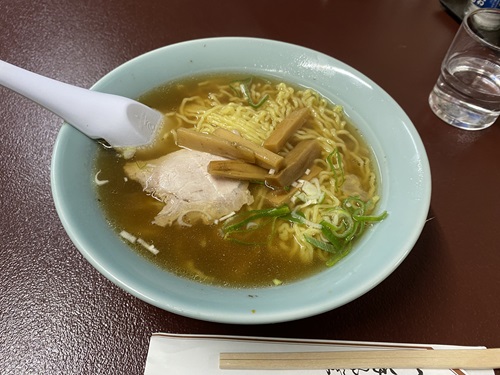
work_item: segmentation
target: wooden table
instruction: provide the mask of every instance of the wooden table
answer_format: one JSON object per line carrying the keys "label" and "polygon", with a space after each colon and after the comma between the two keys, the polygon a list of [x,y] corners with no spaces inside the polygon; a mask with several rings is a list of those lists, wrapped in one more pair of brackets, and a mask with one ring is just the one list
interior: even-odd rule
{"label": "wooden table", "polygon": [[459,25],[436,0],[349,0],[316,0],[298,1],[272,0],[202,2],[197,0],[135,1],[2,0],[0,7],[0,59],[72,84],[88,87],[113,68],[134,57],[155,48],[195,38],[225,36],[254,36],[294,43],[324,52],[360,70],[384,88],[405,109],[423,139],[432,168],[433,188],[429,221],[410,255],[393,274],[373,290],[349,304],[319,316],[282,324],[253,326],[217,324],[194,320],[162,311],[122,291],[98,273],[78,252],[64,231],[55,210],[50,191],[50,158],[61,120],[45,110],[0,86],[0,213],[0,373],[5,374],[139,374],[143,373],[150,335],[154,332],[245,335],[444,344],[500,346],[500,167],[500,124],[479,132],[465,132],[442,123],[430,110],[426,99],[438,75],[440,63]]}

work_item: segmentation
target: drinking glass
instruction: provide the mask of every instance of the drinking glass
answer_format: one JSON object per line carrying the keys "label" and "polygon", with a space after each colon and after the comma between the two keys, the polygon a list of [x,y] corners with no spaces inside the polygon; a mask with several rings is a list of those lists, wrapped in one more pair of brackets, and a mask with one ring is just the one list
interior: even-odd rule
{"label": "drinking glass", "polygon": [[468,14],[464,19],[442,63],[440,75],[429,97],[429,104],[434,113],[448,124],[467,130],[480,130],[491,126],[496,120],[500,113],[500,9],[480,9]]}

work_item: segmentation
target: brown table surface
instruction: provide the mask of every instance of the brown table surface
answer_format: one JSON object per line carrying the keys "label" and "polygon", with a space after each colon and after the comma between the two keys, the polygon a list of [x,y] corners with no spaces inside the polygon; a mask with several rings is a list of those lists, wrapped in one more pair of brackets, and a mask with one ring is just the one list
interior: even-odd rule
{"label": "brown table surface", "polygon": [[76,250],[60,224],[52,199],[50,187],[50,164],[52,148],[61,123],[58,117],[0,86],[0,217],[0,374],[143,374],[150,335],[155,332],[244,335],[443,344],[500,346],[500,167],[500,123],[480,132],[464,132],[440,122],[430,110],[426,99],[438,75],[440,63],[459,25],[436,0],[348,0],[307,0],[200,1],[196,0],[138,1],[1,0],[0,5],[0,59],[72,84],[88,87],[113,68],[134,57],[155,48],[195,38],[225,36],[252,36],[286,41],[321,51],[359,69],[386,90],[405,109],[423,139],[430,161],[433,179],[430,218],[414,248],[398,269],[377,287],[353,302],[322,315],[287,323],[254,326],[218,324],[194,320],[163,311],[127,294],[98,273]]}

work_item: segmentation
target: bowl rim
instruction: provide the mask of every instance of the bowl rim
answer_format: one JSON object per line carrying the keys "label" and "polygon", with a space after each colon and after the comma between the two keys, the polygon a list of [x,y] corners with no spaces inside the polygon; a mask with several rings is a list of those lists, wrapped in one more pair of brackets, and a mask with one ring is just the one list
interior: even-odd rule
{"label": "bowl rim", "polygon": [[[404,244],[380,271],[355,287],[352,291],[333,298],[315,301],[314,305],[301,306],[297,305],[286,309],[274,308],[266,309],[266,305],[259,302],[255,303],[258,314],[238,310],[221,311],[204,299],[201,306],[191,301],[185,304],[180,295],[173,299],[134,280],[134,275],[120,270],[99,259],[86,237],[87,233],[75,230],[74,221],[75,209],[67,204],[71,196],[62,191],[67,179],[61,171],[63,161],[72,151],[66,142],[80,134],[68,124],[64,124],[59,133],[55,144],[51,169],[51,184],[53,197],[57,212],[67,233],[80,252],[101,274],[124,290],[144,301],[170,312],[197,319],[226,323],[249,324],[273,323],[294,320],[320,314],[346,304],[366,293],[390,275],[407,256],[415,244],[425,224],[430,205],[431,193],[431,177],[429,164],[423,143],[416,129],[407,115],[394,99],[372,80],[348,65],[328,55],[297,45],[268,39],[241,37],[217,37],[191,40],[165,46],[136,57],[115,68],[92,86],[92,90],[114,93],[119,93],[125,83],[121,82],[121,77],[124,71],[133,70],[148,61],[153,61],[163,54],[176,54],[186,50],[195,49],[197,58],[199,51],[207,47],[224,50],[229,45],[256,49],[261,46],[268,50],[295,52],[296,63],[300,65],[300,69],[311,69],[321,75],[321,69],[330,69],[333,76],[343,74],[351,78],[353,87],[339,89],[340,94],[344,90],[372,90],[375,100],[389,107],[398,120],[391,129],[406,138],[404,147],[410,146],[415,153],[404,155],[405,149],[397,149],[402,153],[402,159],[418,169],[411,177],[417,179],[415,191],[410,186],[400,187],[397,182],[389,184],[390,193],[407,194],[412,201],[413,216],[406,224],[404,241],[400,239],[398,245]],[[378,145],[377,161],[381,169],[387,170],[387,155],[382,145]],[[225,290],[221,292],[240,299],[242,294],[249,296],[247,291]],[[357,117],[355,108],[348,103],[344,103],[349,116]],[[269,290],[260,290],[256,293],[261,300],[267,298]],[[297,282],[279,288],[286,292],[302,282]],[[393,178],[386,173],[382,175],[382,185]],[[329,93],[319,92],[330,100],[336,94],[330,91]],[[218,294],[217,288],[208,287],[200,288]],[[252,68],[256,71],[263,71],[263,67],[257,64]],[[382,209],[387,202],[387,197],[381,197]],[[311,77],[305,76],[299,79],[306,83]],[[92,163],[91,157],[87,157],[83,164]],[[184,280],[192,288],[199,288],[199,284],[194,285]],[[318,275],[308,278],[310,284]],[[281,72],[269,71],[271,75]],[[124,96],[134,96],[127,92]],[[203,71],[202,62],[199,68]]]}

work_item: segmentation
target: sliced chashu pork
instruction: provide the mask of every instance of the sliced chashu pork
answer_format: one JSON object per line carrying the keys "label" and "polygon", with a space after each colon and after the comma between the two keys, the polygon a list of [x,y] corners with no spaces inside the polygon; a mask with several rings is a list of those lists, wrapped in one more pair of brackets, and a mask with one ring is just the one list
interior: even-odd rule
{"label": "sliced chashu pork", "polygon": [[126,174],[129,178],[138,182],[143,186],[143,190],[166,204],[154,219],[153,223],[162,226],[170,225],[177,220],[181,223],[184,223],[185,214],[197,213],[207,224],[238,210],[244,205],[253,203],[253,198],[248,189],[248,183],[244,182],[211,176],[207,171],[208,163],[213,160],[224,160],[224,158],[210,154],[186,149],[182,149],[156,159],[142,163],[130,162],[125,165],[124,169]]}

